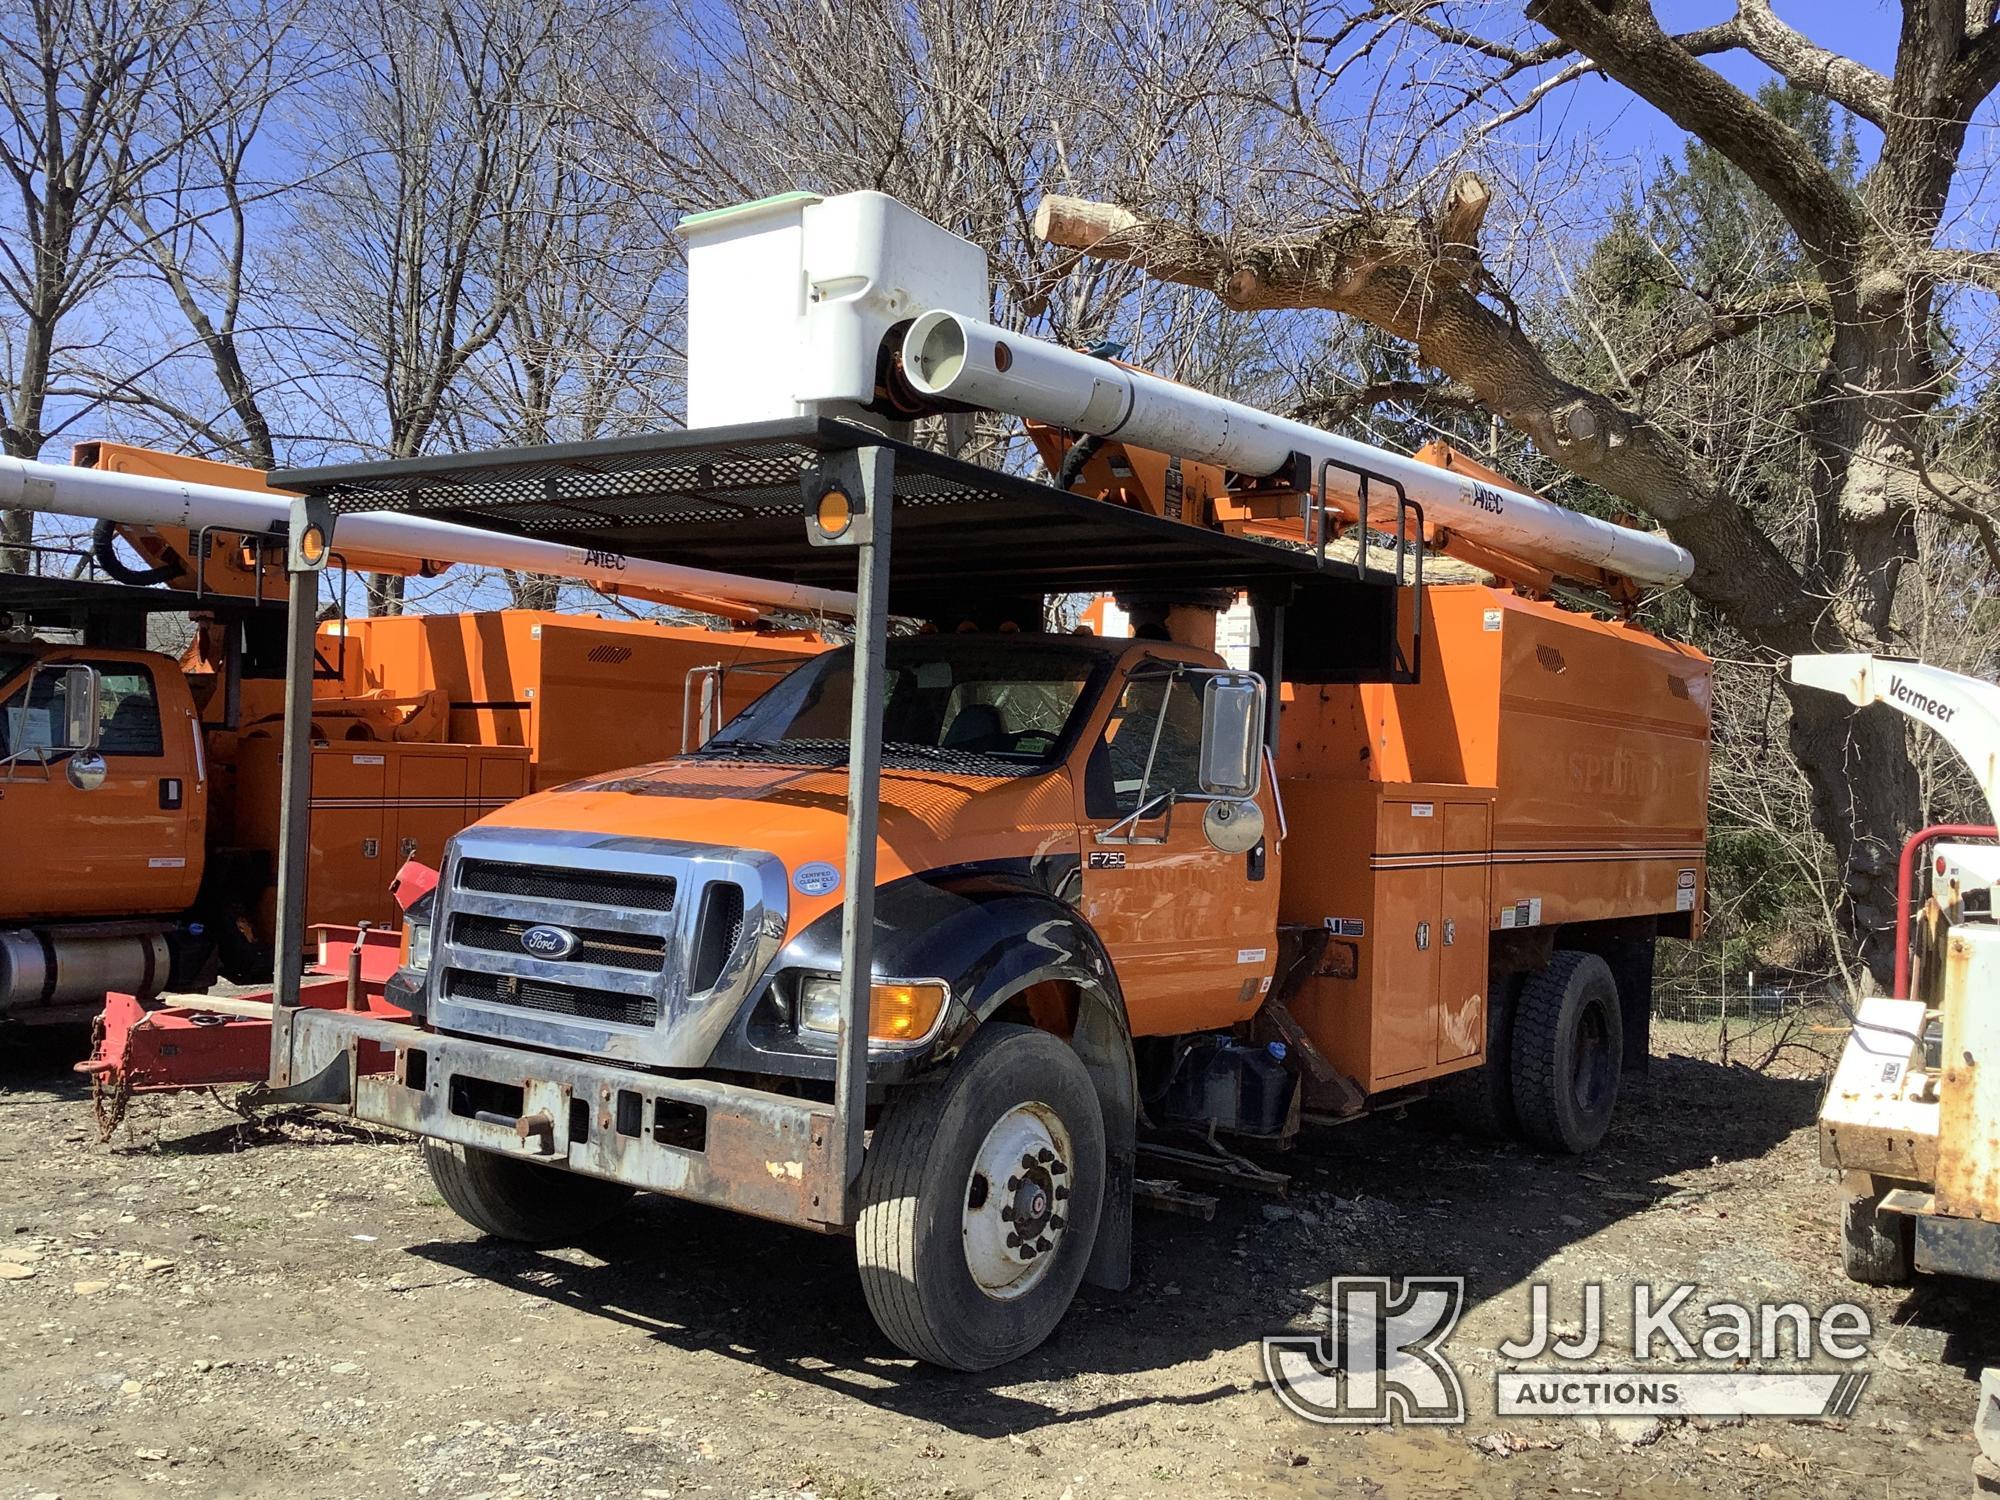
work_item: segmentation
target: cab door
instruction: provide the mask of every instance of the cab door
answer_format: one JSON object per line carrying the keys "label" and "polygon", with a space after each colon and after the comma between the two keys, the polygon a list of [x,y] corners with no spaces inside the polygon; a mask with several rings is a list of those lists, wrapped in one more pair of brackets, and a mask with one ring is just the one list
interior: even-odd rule
{"label": "cab door", "polygon": [[1120,687],[1104,727],[1087,752],[1080,787],[1082,910],[1108,951],[1121,985],[1134,1034],[1172,1034],[1225,1027],[1252,1015],[1268,990],[1276,961],[1279,820],[1272,777],[1265,775],[1256,801],[1264,819],[1264,838],[1246,852],[1224,852],[1211,842],[1203,822],[1211,802],[1200,793],[1199,771],[1202,728],[1201,677],[1173,673],[1164,663],[1141,661]]}
{"label": "cab door", "polygon": [[162,694],[152,662],[131,657],[100,657],[88,651],[44,660],[89,665],[99,673],[100,751],[106,770],[102,783],[85,791],[69,780],[65,753],[42,758],[20,752],[48,742],[49,727],[63,716],[61,674],[44,671],[18,684],[0,707],[0,735],[12,760],[0,773],[0,843],[34,855],[0,869],[0,911],[11,916],[79,917],[173,912],[190,905],[201,871],[200,819],[204,797],[193,718],[183,691],[169,699],[172,712],[162,714]]}

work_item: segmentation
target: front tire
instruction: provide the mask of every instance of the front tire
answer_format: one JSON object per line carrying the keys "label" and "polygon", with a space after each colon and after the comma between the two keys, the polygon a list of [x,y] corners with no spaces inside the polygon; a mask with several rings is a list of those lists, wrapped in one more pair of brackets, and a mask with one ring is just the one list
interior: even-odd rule
{"label": "front tire", "polygon": [[444,1202],[466,1222],[489,1236],[539,1246],[572,1242],[609,1219],[630,1200],[633,1190],[623,1185],[452,1142],[428,1139],[421,1142],[425,1164]]}
{"label": "front tire", "polygon": [[1546,968],[1528,976],[1520,988],[1513,1025],[1512,1064],[1513,1099],[1521,1132],[1527,1140],[1548,1150],[1578,1155],[1597,1146],[1610,1126],[1622,1071],[1623,1034],[1618,991],[1608,966],[1600,956],[1572,950],[1557,950]]}
{"label": "front tire", "polygon": [[985,1023],[945,1079],[901,1089],[884,1107],[864,1162],[855,1246],[861,1282],[871,1313],[887,1338],[914,1357],[954,1370],[982,1370],[1020,1357],[1046,1340],[1070,1306],[1088,1263],[1101,1211],[1106,1175],[1105,1133],[1096,1092],[1080,1060],[1065,1042],[1028,1026]]}

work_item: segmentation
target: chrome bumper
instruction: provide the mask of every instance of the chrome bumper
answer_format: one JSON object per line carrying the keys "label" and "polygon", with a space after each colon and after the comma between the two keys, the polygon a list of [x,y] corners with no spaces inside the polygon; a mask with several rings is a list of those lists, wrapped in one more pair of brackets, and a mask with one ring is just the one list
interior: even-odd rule
{"label": "chrome bumper", "polygon": [[[640,1070],[552,1056],[504,1044],[435,1035],[413,1025],[351,1013],[301,1008],[290,1016],[290,1067],[273,1079],[272,1098],[345,1110],[359,1119],[781,1222],[823,1230],[844,1227],[828,1219],[840,1198],[829,1179],[832,1106],[701,1079],[671,1078]],[[367,1046],[394,1055],[392,1072],[362,1072],[357,1052]]]}

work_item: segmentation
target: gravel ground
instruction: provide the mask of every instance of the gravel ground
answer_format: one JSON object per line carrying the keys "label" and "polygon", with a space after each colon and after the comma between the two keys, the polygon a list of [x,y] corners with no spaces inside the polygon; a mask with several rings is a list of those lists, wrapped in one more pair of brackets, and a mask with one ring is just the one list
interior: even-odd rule
{"label": "gravel ground", "polygon": [[[1563,1162],[1451,1135],[1418,1119],[1379,1118],[1315,1136],[1279,1163],[1295,1180],[1284,1202],[1228,1195],[1214,1224],[1142,1211],[1137,1279],[1126,1295],[1087,1294],[1048,1346],[987,1376],[947,1375],[900,1359],[869,1322],[845,1243],[651,1198],[576,1249],[536,1252],[481,1240],[443,1208],[408,1141],[301,1114],[248,1124],[209,1097],[138,1100],[116,1141],[101,1146],[60,1037],[0,1041],[0,1496],[216,1495],[514,1497],[669,1496],[1232,1496],[1617,1495],[1922,1496],[1969,1491],[1977,1368],[2000,1355],[2000,1295],[1981,1286],[1933,1281],[1912,1292],[1852,1288],[1839,1277],[1831,1183],[1815,1161],[1816,1058],[1791,1052],[1765,1071],[1718,1063],[1712,1035],[1666,1027],[1650,1077],[1632,1082],[1613,1135],[1592,1158]],[[1635,1280],[1701,1282],[1704,1296],[1859,1302],[1874,1322],[1867,1392],[1851,1420],[1744,1424],[1495,1420],[1496,1345],[1527,1327],[1530,1282],[1550,1281],[1558,1320],[1574,1320],[1580,1282],[1605,1281],[1614,1307]],[[1329,1429],[1283,1410],[1262,1373],[1260,1336],[1308,1326],[1333,1274],[1465,1275],[1469,1308],[1446,1348],[1466,1378],[1472,1417],[1463,1428]],[[1612,1317],[1607,1361],[1628,1335]]]}

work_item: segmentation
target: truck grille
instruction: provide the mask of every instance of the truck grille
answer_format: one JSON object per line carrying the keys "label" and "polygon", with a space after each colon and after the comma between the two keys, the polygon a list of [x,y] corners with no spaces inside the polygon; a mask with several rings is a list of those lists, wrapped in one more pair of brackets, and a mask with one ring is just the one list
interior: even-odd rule
{"label": "truck grille", "polygon": [[466,859],[460,864],[458,882],[464,889],[549,901],[579,902],[663,913],[673,911],[677,883],[672,877],[509,864],[490,860]]}
{"label": "truck grille", "polygon": [[[535,1045],[663,1067],[700,1066],[783,941],[788,879],[784,864],[768,853],[637,837],[566,831],[473,827],[453,837],[440,886],[431,986],[432,1021],[442,1031],[520,1040]],[[536,940],[536,952],[521,943],[533,927],[557,928],[573,942]]]}
{"label": "truck grille", "polygon": [[623,994],[589,987],[478,973],[452,968],[446,972],[446,992],[450,998],[489,1004],[516,1006],[545,1013],[644,1028],[652,1027],[658,1019],[658,1001],[656,996]]}
{"label": "truck grille", "polygon": [[[574,927],[568,928],[579,941],[565,961],[644,973],[660,973],[665,966],[666,940],[658,935],[621,933],[605,930]],[[514,955],[525,952],[519,938],[534,922],[472,914],[456,914],[450,931],[458,947]]]}

